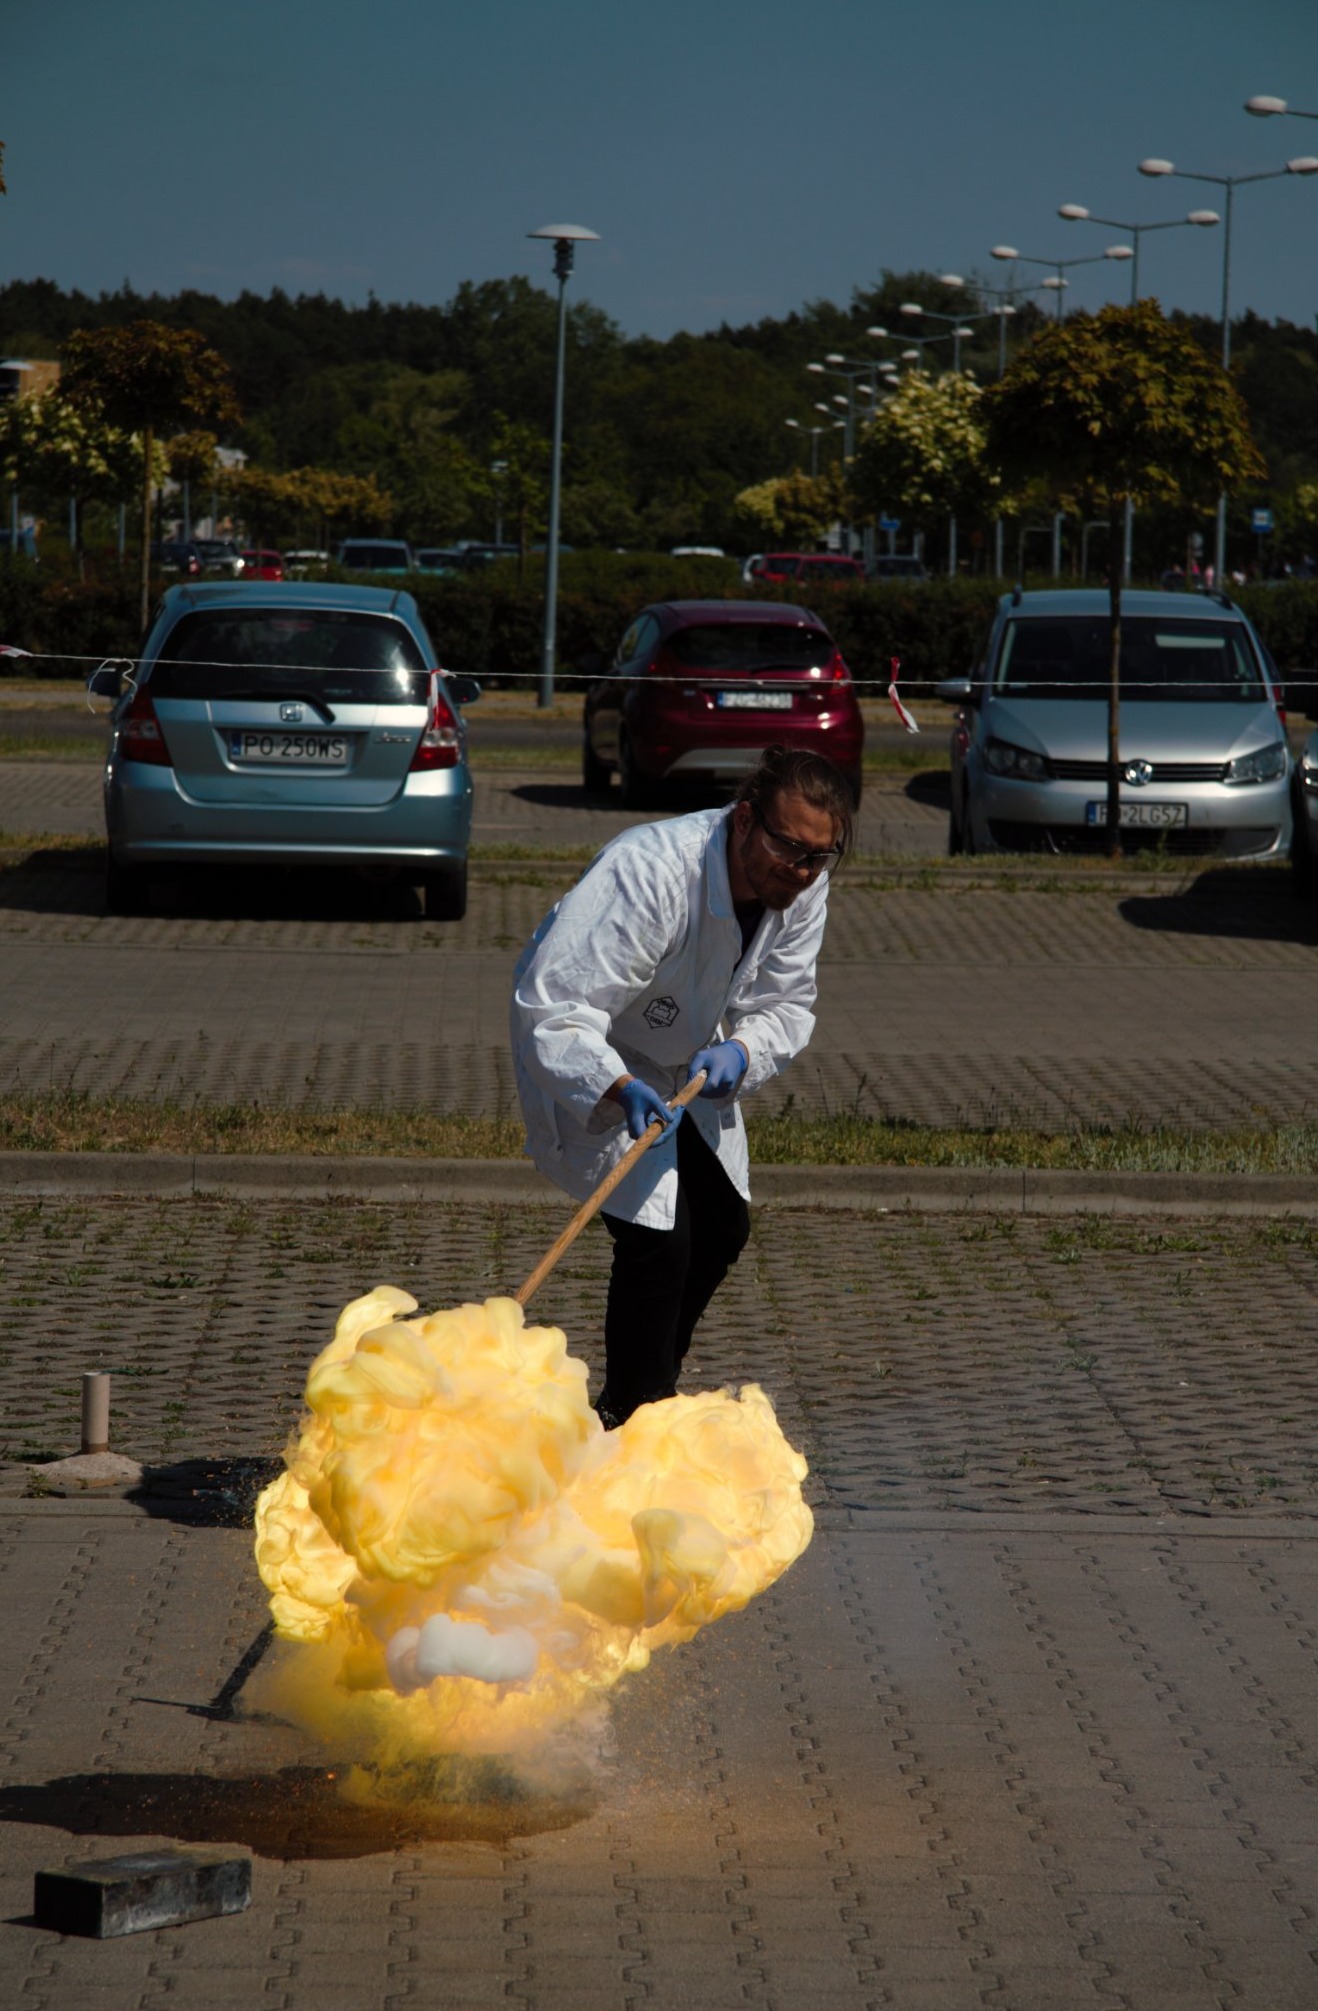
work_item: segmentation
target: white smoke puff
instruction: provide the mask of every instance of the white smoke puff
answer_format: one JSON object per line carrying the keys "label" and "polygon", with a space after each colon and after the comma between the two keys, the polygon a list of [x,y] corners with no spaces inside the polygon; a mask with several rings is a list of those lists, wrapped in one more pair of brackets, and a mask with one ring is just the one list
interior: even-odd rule
{"label": "white smoke puff", "polygon": [[465,1677],[488,1684],[522,1682],[533,1676],[539,1660],[539,1647],[527,1629],[517,1627],[494,1633],[480,1623],[459,1621],[440,1613],[429,1618],[421,1628],[406,1627],[397,1631],[386,1648],[386,1662],[392,1684],[403,1694],[432,1682],[439,1677]]}

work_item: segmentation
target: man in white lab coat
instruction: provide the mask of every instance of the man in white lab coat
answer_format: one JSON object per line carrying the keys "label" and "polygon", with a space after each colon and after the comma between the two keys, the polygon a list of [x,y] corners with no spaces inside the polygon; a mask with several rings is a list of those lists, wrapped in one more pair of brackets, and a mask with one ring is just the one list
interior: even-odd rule
{"label": "man in white lab coat", "polygon": [[[633,828],[609,844],[537,930],[517,964],[511,1011],[512,1047],[530,1154],[542,1172],[583,1201],[657,1115],[666,1130],[609,1198],[603,1217],[615,1242],[605,1328],[606,1379],[596,1406],[607,1427],[623,1422],[639,1404],[673,1394],[694,1327],[749,1235],[748,1153],[739,1099],[771,1078],[807,1045],[813,1030],[817,956],[825,925],[828,873],[840,863],[853,839],[854,813],[849,783],[827,760],[811,753],[771,746],[732,806]],[[701,1068],[708,1079],[686,1113],[670,1114],[666,1101]]]}

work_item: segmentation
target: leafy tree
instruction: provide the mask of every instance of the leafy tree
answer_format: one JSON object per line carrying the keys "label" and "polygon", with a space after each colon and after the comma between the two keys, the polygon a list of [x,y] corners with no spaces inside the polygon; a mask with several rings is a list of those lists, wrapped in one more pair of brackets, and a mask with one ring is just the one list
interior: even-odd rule
{"label": "leafy tree", "polygon": [[215,477],[217,465],[216,452],[218,438],[212,433],[201,430],[177,434],[166,443],[165,449],[170,474],[174,480],[200,485],[212,481]]}
{"label": "leafy tree", "polygon": [[758,534],[793,546],[812,543],[826,536],[830,527],[846,514],[846,486],[839,470],[833,469],[813,478],[800,471],[755,485],[741,492],[736,498],[737,508],[757,526]]}
{"label": "leafy tree", "polygon": [[491,464],[502,463],[498,478],[505,517],[516,529],[519,579],[523,577],[532,533],[545,527],[547,521],[550,442],[536,430],[497,414],[491,444]]}
{"label": "leafy tree", "polygon": [[[87,502],[118,502],[131,492],[141,460],[141,440],[109,423],[92,403],[74,401],[58,386],[43,393],[17,398],[0,410],[0,477],[26,491],[42,508],[53,509],[74,498],[77,518]],[[164,478],[164,455],[156,452],[154,472],[156,479]]]}
{"label": "leafy tree", "polygon": [[171,329],[156,321],[140,320],[121,328],[76,331],[64,346],[62,388],[67,398],[102,414],[112,424],[139,436],[142,448],[140,615],[145,630],[149,601],[150,527],[155,441],[168,428],[226,427],[239,419],[229,368],[194,329]]}
{"label": "leafy tree", "polygon": [[261,544],[284,544],[301,541],[308,519],[314,526],[314,542],[318,547],[339,530],[382,530],[393,515],[391,499],[370,477],[345,475],[332,470],[309,467],[280,472],[249,466],[225,470],[217,483],[229,509]]}
{"label": "leafy tree", "polygon": [[1251,434],[1247,410],[1232,381],[1186,329],[1166,320],[1156,300],[1135,305],[1076,315],[1041,332],[1012,362],[1002,380],[983,394],[987,455],[1008,482],[1046,481],[1057,500],[1079,502],[1091,517],[1107,519],[1106,557],[1111,635],[1108,713],[1107,831],[1110,855],[1120,856],[1120,676],[1122,527],[1125,506],[1211,496],[1267,474]]}
{"label": "leafy tree", "polygon": [[999,492],[999,477],[986,459],[981,387],[967,373],[951,373],[935,378],[919,370],[907,373],[864,428],[851,467],[851,490],[858,517],[868,520],[895,508],[914,521],[928,525],[949,517],[975,513],[989,507]]}

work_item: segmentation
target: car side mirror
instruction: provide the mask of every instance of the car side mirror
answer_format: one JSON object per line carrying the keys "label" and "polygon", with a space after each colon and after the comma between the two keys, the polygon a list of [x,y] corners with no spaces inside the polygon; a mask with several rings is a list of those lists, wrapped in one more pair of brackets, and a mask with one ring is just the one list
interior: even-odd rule
{"label": "car side mirror", "polygon": [[112,662],[102,664],[91,673],[87,681],[87,689],[90,694],[116,700],[121,693],[123,665]]}
{"label": "car side mirror", "polygon": [[445,680],[445,693],[457,706],[464,707],[477,701],[482,694],[482,687],[476,678],[465,675],[452,675]]}
{"label": "car side mirror", "polygon": [[974,680],[968,676],[945,678],[935,686],[935,695],[942,701],[953,704],[964,704],[972,699],[974,691]]}

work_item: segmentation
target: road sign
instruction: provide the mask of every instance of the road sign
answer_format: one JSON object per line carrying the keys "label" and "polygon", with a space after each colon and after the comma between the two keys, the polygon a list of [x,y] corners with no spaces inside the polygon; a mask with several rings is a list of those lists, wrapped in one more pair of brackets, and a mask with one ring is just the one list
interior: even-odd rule
{"label": "road sign", "polygon": [[1274,527],[1274,519],[1272,510],[1268,508],[1254,508],[1251,512],[1251,527],[1254,532],[1262,534],[1272,532]]}
{"label": "road sign", "polygon": [[899,531],[902,527],[902,520],[882,514],[879,519],[879,529],[886,533]]}

